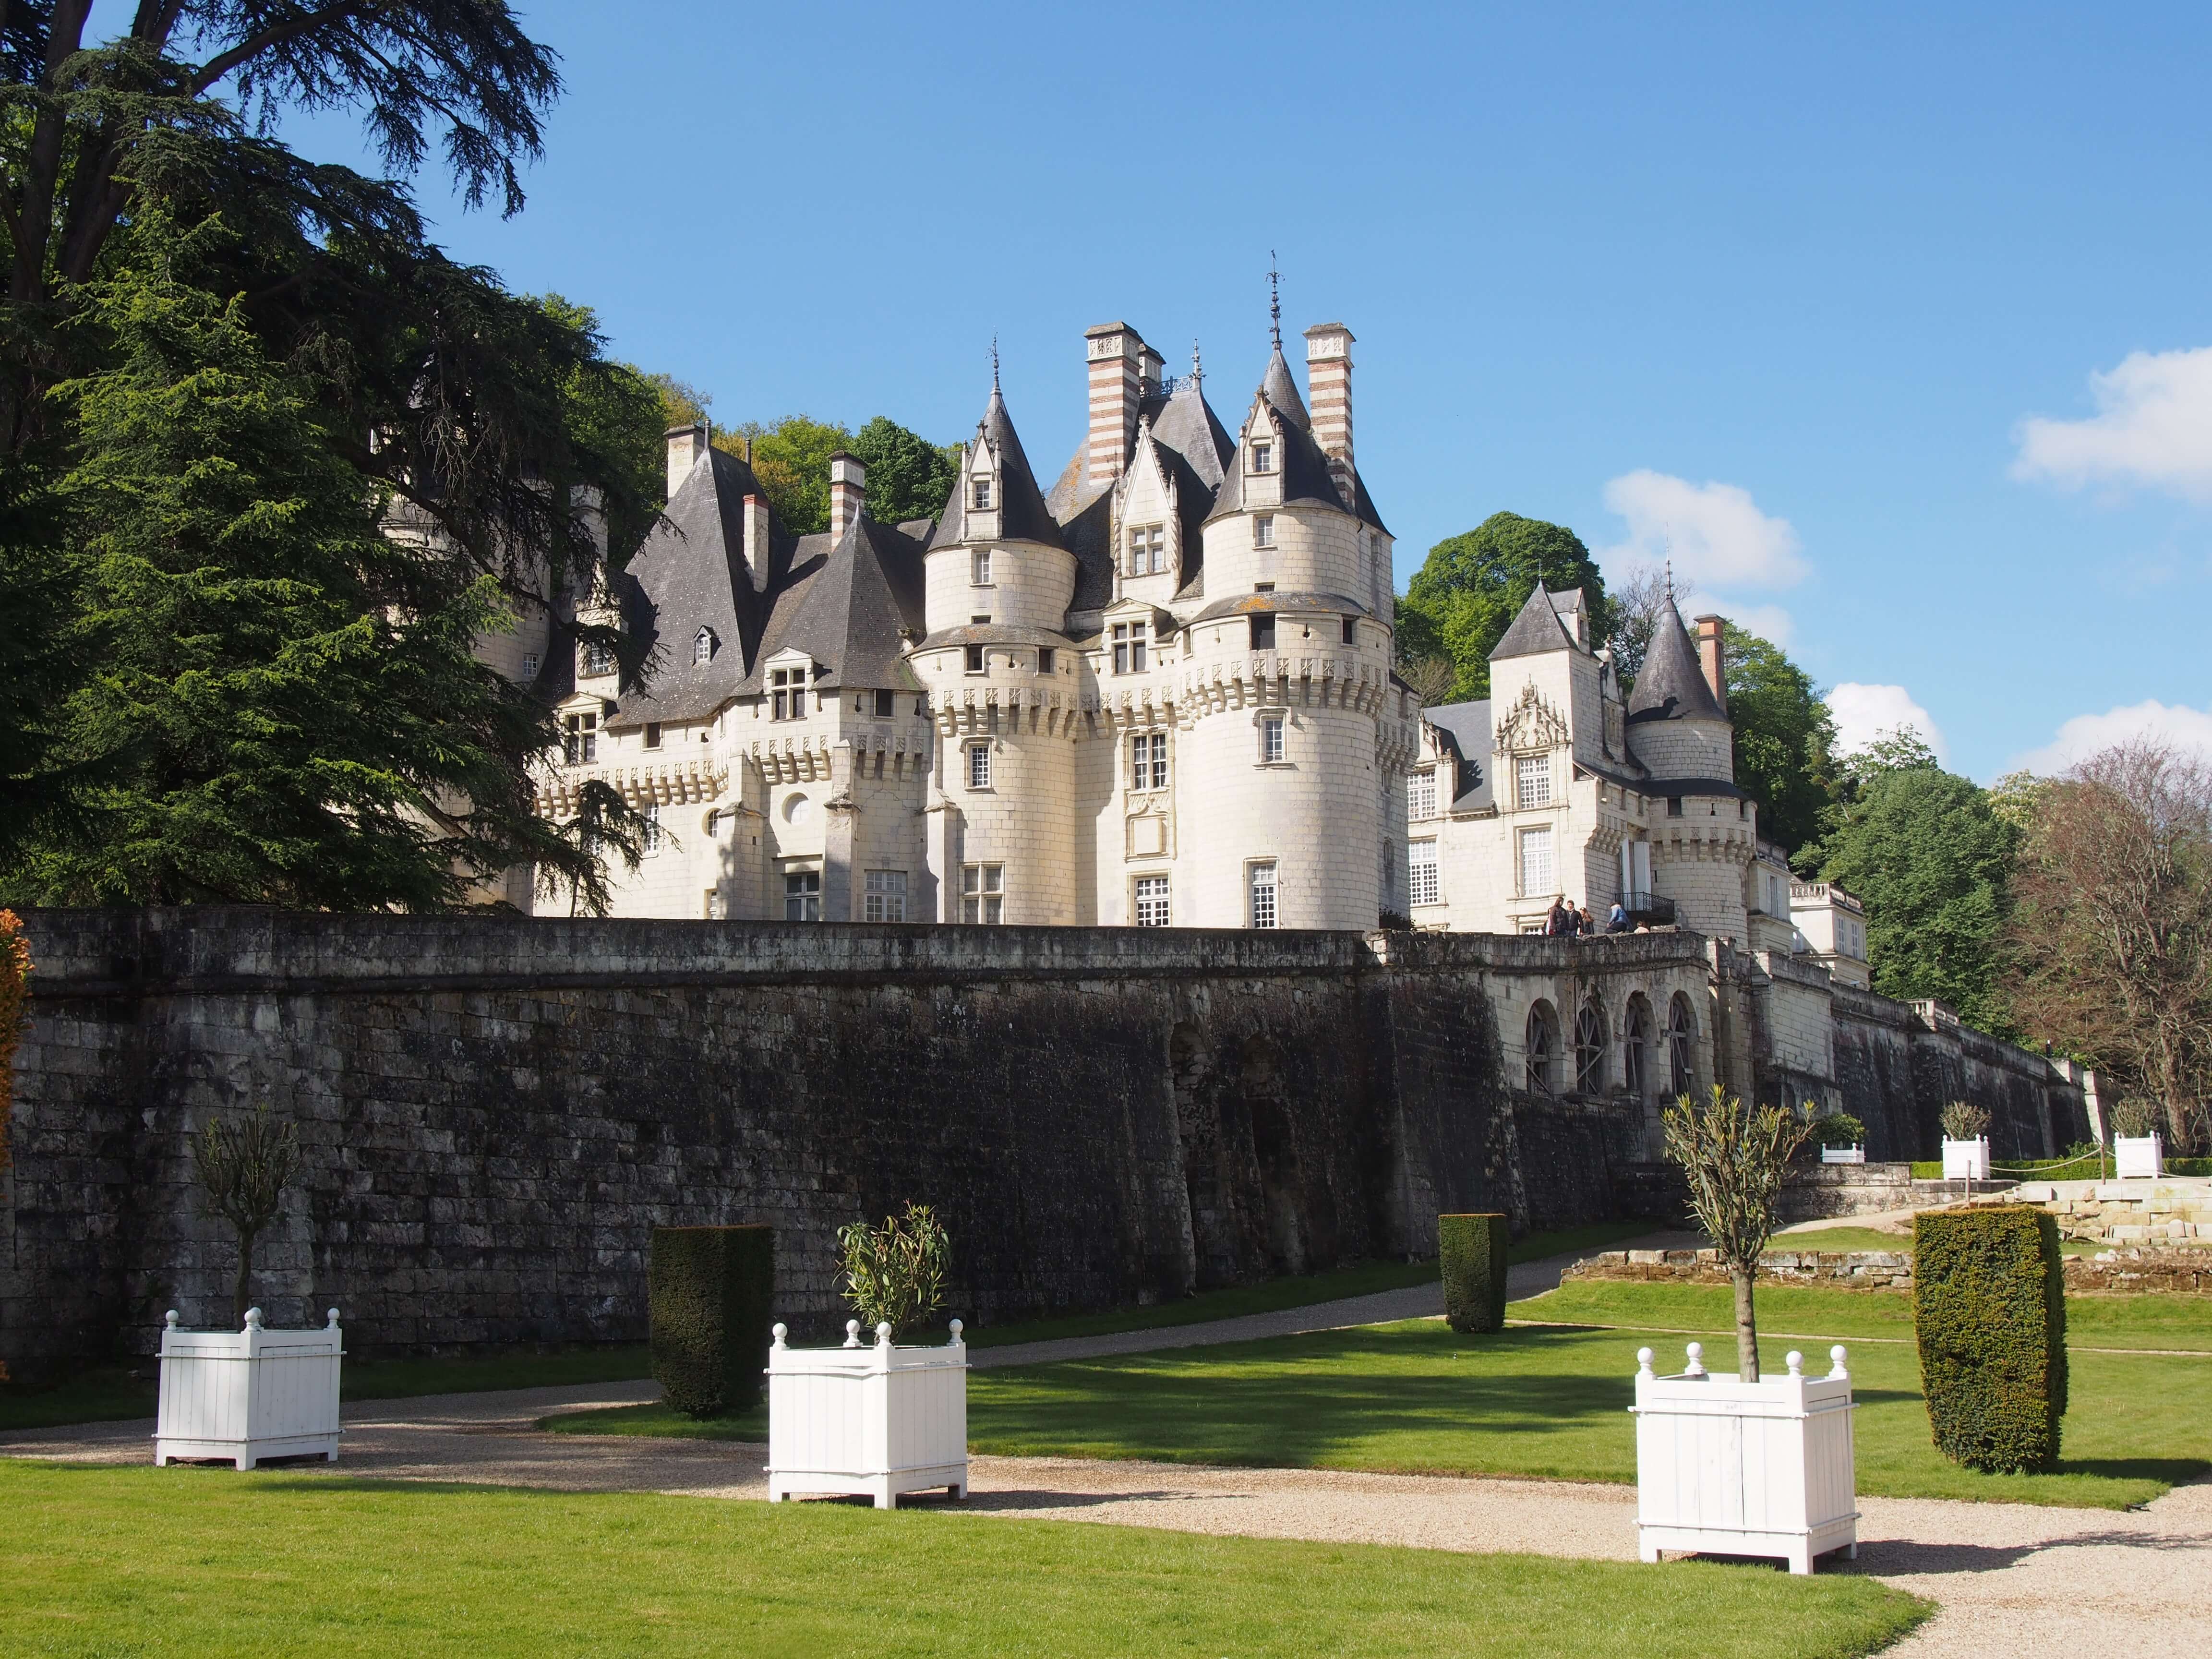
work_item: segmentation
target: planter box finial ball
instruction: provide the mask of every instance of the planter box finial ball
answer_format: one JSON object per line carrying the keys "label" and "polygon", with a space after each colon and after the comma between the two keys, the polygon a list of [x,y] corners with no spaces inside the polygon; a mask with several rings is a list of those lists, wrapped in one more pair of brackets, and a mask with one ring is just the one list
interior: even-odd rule
{"label": "planter box finial ball", "polygon": [[335,1462],[341,1437],[339,1382],[343,1349],[337,1309],[329,1309],[325,1327],[293,1330],[269,1330],[260,1309],[253,1308],[239,1330],[185,1330],[175,1310],[166,1313],[160,1358],[160,1385],[155,1462],[160,1467],[179,1459],[224,1459],[247,1471],[264,1458],[318,1455]]}
{"label": "planter box finial ball", "polygon": [[969,1481],[965,1400],[966,1352],[961,1321],[950,1321],[950,1340],[941,1347],[894,1344],[890,1323],[878,1324],[872,1346],[861,1344],[860,1322],[848,1321],[845,1343],[836,1348],[795,1349],[787,1345],[787,1327],[776,1324],[769,1356],[769,1461],[766,1469],[771,1503],[801,1494],[870,1495],[878,1509],[893,1508],[900,1493],[946,1488],[955,1498],[965,1497]]}

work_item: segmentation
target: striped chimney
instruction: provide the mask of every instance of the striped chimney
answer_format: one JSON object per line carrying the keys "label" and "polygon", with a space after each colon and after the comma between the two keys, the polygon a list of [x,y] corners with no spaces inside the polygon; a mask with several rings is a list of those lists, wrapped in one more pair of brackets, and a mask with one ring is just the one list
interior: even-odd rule
{"label": "striped chimney", "polygon": [[1331,323],[1316,325],[1305,331],[1310,409],[1310,429],[1316,442],[1329,460],[1332,474],[1346,501],[1352,501],[1354,469],[1350,376],[1352,365],[1349,350],[1355,337],[1341,324]]}
{"label": "striped chimney", "polygon": [[841,539],[849,526],[861,516],[865,498],[865,465],[856,458],[842,450],[833,453],[830,460],[830,533],[833,545]]}
{"label": "striped chimney", "polygon": [[1147,351],[1139,336],[1124,323],[1118,321],[1090,328],[1085,333],[1088,370],[1089,413],[1086,478],[1092,483],[1110,483],[1118,480],[1131,458],[1140,399],[1140,360]]}

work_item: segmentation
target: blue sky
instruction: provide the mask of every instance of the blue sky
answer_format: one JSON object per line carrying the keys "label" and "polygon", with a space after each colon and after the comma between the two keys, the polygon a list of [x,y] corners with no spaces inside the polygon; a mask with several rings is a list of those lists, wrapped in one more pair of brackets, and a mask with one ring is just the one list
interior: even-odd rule
{"label": "blue sky", "polygon": [[[617,354],[710,390],[720,423],[802,411],[854,424],[881,412],[944,441],[966,435],[982,410],[995,332],[1011,409],[1038,471],[1054,473],[1082,435],[1084,327],[1125,318],[1181,369],[1198,338],[1214,404],[1233,428],[1265,362],[1269,250],[1280,258],[1286,331],[1339,319],[1353,329],[1358,458],[1398,544],[1401,586],[1433,543],[1503,507],[1571,525],[1613,569],[1667,548],[1707,600],[1783,637],[1856,732],[1920,709],[1958,769],[1983,778],[2145,726],[2212,744],[2203,615],[2212,593],[2212,15],[2202,8],[1260,6],[762,7],[659,0],[525,6],[532,30],[562,52],[567,85],[521,216],[462,213],[434,172],[418,184],[443,241],[526,290],[556,289],[598,309]],[[290,130],[312,155],[360,160],[356,128],[331,116]]]}

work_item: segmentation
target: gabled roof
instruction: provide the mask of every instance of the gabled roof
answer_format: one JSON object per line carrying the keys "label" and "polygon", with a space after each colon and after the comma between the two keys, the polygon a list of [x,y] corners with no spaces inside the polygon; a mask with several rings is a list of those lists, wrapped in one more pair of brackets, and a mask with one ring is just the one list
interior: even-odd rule
{"label": "gabled roof", "polygon": [[[1259,398],[1279,416],[1278,469],[1281,482],[1281,501],[1285,506],[1297,501],[1313,501],[1347,512],[1335,483],[1328,461],[1300,420],[1293,420],[1267,395],[1263,386]],[[1243,500],[1243,464],[1247,451],[1240,447],[1232,449],[1224,480],[1206,521],[1245,510]]]}
{"label": "gabled roof", "polygon": [[1671,593],[1664,600],[1629,700],[1627,719],[1630,722],[1690,718],[1724,723],[1728,718],[1712,695]]}
{"label": "gabled roof", "polygon": [[1553,598],[1540,581],[1489,657],[1493,661],[1556,651],[1583,649],[1561,622]]}
{"label": "gabled roof", "polygon": [[1156,414],[1148,407],[1145,412],[1152,417],[1153,441],[1175,453],[1205,485],[1209,495],[1222,484],[1236,444],[1204,398],[1201,380],[1187,377],[1159,404]]}
{"label": "gabled roof", "polygon": [[902,652],[901,630],[923,628],[923,578],[920,548],[901,531],[862,518],[848,526],[817,572],[805,581],[799,601],[774,641],[773,651],[801,650],[822,667],[823,682],[839,686],[896,690],[921,690]]}
{"label": "gabled roof", "polygon": [[1487,699],[1425,708],[1423,715],[1438,732],[1440,745],[1452,755],[1458,767],[1449,805],[1454,811],[1488,809],[1494,804],[1492,772],[1492,702]]}
{"label": "gabled roof", "polygon": [[945,545],[965,540],[969,478],[978,445],[988,444],[997,458],[1000,477],[1000,540],[1025,540],[1054,547],[1065,547],[1058,522],[1048,507],[1012,424],[1000,392],[994,386],[983,418],[978,422],[975,442],[969,447],[965,464],[955,484],[931,545]]}

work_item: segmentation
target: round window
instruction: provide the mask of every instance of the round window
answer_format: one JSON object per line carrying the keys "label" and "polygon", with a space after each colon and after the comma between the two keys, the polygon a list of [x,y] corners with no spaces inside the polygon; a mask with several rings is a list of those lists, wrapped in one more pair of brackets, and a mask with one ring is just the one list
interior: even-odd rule
{"label": "round window", "polygon": [[795,825],[810,823],[812,811],[812,803],[805,795],[796,793],[787,798],[784,805],[783,814],[787,822]]}

